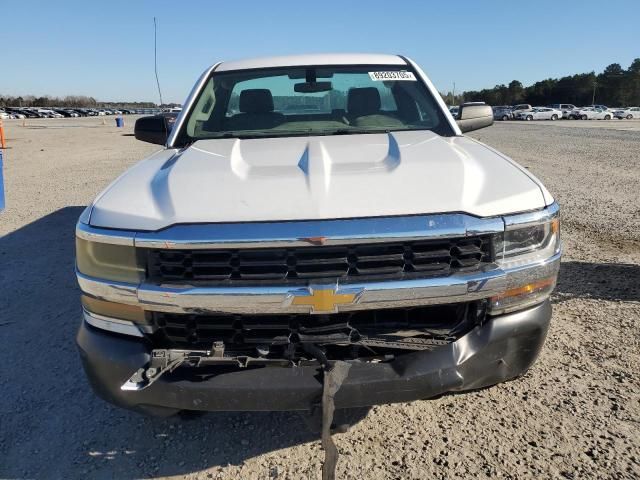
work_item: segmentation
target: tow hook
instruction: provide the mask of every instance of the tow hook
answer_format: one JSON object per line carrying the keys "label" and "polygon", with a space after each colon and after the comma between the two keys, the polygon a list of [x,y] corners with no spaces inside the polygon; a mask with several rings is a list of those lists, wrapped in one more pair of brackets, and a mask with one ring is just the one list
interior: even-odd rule
{"label": "tow hook", "polygon": [[187,360],[187,356],[178,356],[172,358],[170,350],[154,350],[151,354],[151,361],[148,367],[144,367],[140,368],[121,386],[121,390],[130,391],[137,391],[148,387],[161,377],[164,373],[172,371],[181,365]]}

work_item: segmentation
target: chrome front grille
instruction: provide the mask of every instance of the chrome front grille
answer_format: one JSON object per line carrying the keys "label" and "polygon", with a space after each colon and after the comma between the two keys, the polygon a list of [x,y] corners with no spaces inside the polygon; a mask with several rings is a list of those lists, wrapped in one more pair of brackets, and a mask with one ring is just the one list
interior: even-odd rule
{"label": "chrome front grille", "polygon": [[445,276],[453,273],[478,271],[483,265],[492,262],[491,236],[477,236],[459,238],[383,243],[373,243],[336,246],[319,246],[284,248],[210,249],[148,249],[148,272],[151,280],[161,282],[219,282],[236,281],[245,282],[268,281],[307,281],[333,279],[346,280],[366,277],[368,279],[411,276]]}

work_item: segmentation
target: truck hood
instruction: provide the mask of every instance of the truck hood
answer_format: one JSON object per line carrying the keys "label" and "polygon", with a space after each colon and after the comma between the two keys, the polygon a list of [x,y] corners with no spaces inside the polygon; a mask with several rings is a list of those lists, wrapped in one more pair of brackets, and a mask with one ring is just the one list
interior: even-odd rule
{"label": "truck hood", "polygon": [[110,185],[95,201],[90,216],[90,224],[99,227],[154,231],[174,224],[329,219],[455,212],[464,212],[483,217],[542,208],[553,201],[538,181],[518,165],[486,146],[467,137],[442,137],[430,131],[409,131],[377,134],[251,139],[227,139],[201,140],[182,150],[162,150],[137,164]]}

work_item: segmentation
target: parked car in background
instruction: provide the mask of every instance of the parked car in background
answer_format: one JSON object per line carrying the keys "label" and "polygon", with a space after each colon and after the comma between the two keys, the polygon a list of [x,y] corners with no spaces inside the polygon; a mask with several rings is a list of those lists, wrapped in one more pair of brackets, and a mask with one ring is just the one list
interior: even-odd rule
{"label": "parked car in background", "polygon": [[572,104],[551,104],[546,107],[551,108],[562,111],[562,118],[566,119],[570,118],[570,112],[576,109],[576,106]]}
{"label": "parked car in background", "polygon": [[47,118],[63,118],[63,115],[60,114],[50,109],[38,109],[38,112],[42,114]]}
{"label": "parked car in background", "polygon": [[580,110],[584,107],[575,107],[575,108],[567,112],[567,118],[573,120],[580,119]]}
{"label": "parked car in background", "polygon": [[7,120],[5,119],[10,119],[14,118],[11,114],[3,110],[0,110],[0,119]]}
{"label": "parked car in background", "polygon": [[68,118],[73,117],[78,117],[79,115],[75,112],[70,110],[64,109],[53,109],[54,112]]}
{"label": "parked car in background", "polygon": [[586,107],[579,110],[575,113],[576,117],[582,120],[593,120],[591,119],[600,120],[609,120],[613,118],[613,112],[600,108]]}
{"label": "parked car in background", "polygon": [[448,107],[451,114],[456,119],[459,112],[459,107],[457,106]]}
{"label": "parked car in background", "polygon": [[591,108],[605,110],[610,110],[609,107],[608,107],[604,105],[589,105],[586,107]]}
{"label": "parked car in background", "polygon": [[529,111],[521,111],[517,114],[517,118],[521,120],[525,120],[529,121],[534,120],[550,120],[555,121],[562,117],[562,111],[551,108],[545,107],[535,107]]}
{"label": "parked car in background", "polygon": [[24,114],[26,118],[43,118],[43,115],[39,113],[33,109],[27,108],[22,108],[21,110],[20,108],[20,113]]}
{"label": "parked car in background", "polygon": [[22,119],[26,118],[26,115],[17,109],[12,108],[8,108],[4,110],[16,119]]}
{"label": "parked car in background", "polygon": [[517,117],[520,112],[524,112],[532,110],[533,107],[529,104],[518,104],[514,106],[513,106],[511,111],[514,118],[518,118]]}
{"label": "parked car in background", "polygon": [[508,106],[494,106],[493,111],[494,119],[499,120],[505,121],[513,118],[512,107]]}
{"label": "parked car in background", "polygon": [[640,118],[640,107],[625,107],[627,108],[622,108],[614,110],[613,113],[614,117],[620,119],[627,119]]}

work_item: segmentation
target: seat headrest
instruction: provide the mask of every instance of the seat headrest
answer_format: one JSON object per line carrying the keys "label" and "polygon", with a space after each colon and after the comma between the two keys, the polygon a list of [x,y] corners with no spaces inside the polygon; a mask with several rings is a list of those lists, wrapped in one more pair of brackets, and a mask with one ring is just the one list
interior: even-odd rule
{"label": "seat headrest", "polygon": [[239,101],[239,108],[242,113],[263,113],[272,112],[274,109],[273,97],[269,89],[248,89],[241,91]]}
{"label": "seat headrest", "polygon": [[381,105],[380,95],[378,89],[374,87],[366,87],[362,88],[353,88],[348,91],[347,110],[349,114],[357,116],[369,115],[379,113]]}

